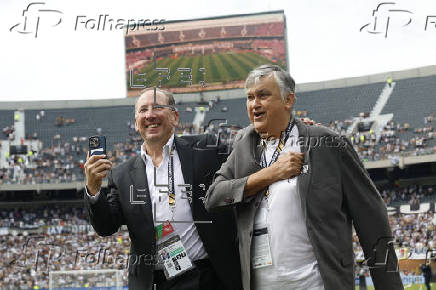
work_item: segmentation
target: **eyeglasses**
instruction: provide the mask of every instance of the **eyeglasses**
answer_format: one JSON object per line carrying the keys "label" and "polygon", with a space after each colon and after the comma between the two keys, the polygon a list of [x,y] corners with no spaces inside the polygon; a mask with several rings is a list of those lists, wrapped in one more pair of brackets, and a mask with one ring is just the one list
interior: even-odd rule
{"label": "eyeglasses", "polygon": [[[175,106],[169,105],[154,105],[150,107],[152,108],[152,112],[161,112],[168,108],[169,109],[172,111],[177,112],[177,108]],[[149,107],[145,106],[144,106],[140,108],[137,113],[139,114],[143,114],[147,112],[149,109]]]}

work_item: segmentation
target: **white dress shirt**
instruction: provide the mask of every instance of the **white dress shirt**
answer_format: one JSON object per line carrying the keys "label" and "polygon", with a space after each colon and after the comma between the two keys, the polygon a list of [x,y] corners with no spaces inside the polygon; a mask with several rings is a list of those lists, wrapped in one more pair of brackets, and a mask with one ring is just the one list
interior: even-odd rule
{"label": "white dress shirt", "polygon": [[[185,221],[182,223],[172,223],[175,233],[179,235],[191,261],[193,261],[207,257],[207,253],[201,240],[193,220],[191,208],[186,193],[180,192],[186,190],[186,187],[178,186],[185,184],[184,178],[182,173],[181,164],[177,151],[178,150],[174,150],[173,160],[174,168],[175,202],[174,212],[171,212],[168,199],[168,192],[161,193],[161,191],[168,191],[168,174],[169,152],[174,140],[174,134],[165,145],[168,149],[163,149],[163,158],[161,164],[157,167],[154,166],[151,158],[144,149],[145,143],[141,146],[141,157],[145,161],[148,185],[152,205],[153,217],[155,226],[159,225],[166,221]],[[156,185],[167,185],[163,187],[156,187],[154,180],[154,169],[156,169]]]}
{"label": "white dress shirt", "polygon": [[[253,280],[253,289],[257,290],[286,289],[304,289],[319,290],[324,289],[323,284],[318,268],[318,264],[314,254],[313,249],[308,236],[304,217],[301,205],[301,201],[297,186],[297,177],[283,180],[274,183],[269,186],[270,195],[266,201],[264,198],[255,215],[255,228],[262,228],[266,226],[268,230],[272,260],[272,266],[264,267],[252,270]],[[298,141],[298,128],[294,126],[282,152],[301,152]],[[267,164],[269,164],[273,154],[277,147],[278,139],[270,141],[267,141],[265,153]],[[256,239],[252,239],[254,248]]]}

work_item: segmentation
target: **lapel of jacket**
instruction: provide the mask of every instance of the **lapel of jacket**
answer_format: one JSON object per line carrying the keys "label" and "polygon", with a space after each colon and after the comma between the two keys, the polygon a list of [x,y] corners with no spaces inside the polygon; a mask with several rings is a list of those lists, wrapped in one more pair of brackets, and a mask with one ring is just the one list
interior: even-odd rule
{"label": "lapel of jacket", "polygon": [[[186,188],[183,190],[190,190],[194,195],[193,180],[193,151],[189,142],[182,138],[175,136],[174,140],[176,148],[181,165],[182,173],[184,180],[185,184],[191,185],[191,188]],[[191,211],[193,211],[193,203],[189,202],[191,207]],[[194,196],[191,197],[194,198]]]}
{"label": "lapel of jacket", "polygon": [[129,193],[130,195],[130,202],[133,207],[138,207],[145,212],[145,216],[147,220],[153,224],[153,220],[152,207],[147,177],[146,171],[146,167],[141,155],[137,155],[132,167],[129,173],[133,184],[132,185]]}
{"label": "lapel of jacket", "polygon": [[[250,143],[249,145],[250,151],[250,155],[249,157],[250,159],[248,163],[249,168],[248,169],[248,173],[251,174],[256,172],[262,169],[261,162],[261,158],[263,149],[262,148],[260,142],[261,139],[260,136],[250,124],[249,132],[248,133],[249,137],[248,139]],[[256,194],[254,198],[252,200],[259,202],[261,201],[266,191],[266,189],[265,188],[261,194]]]}
{"label": "lapel of jacket", "polygon": [[261,148],[260,142],[260,138],[259,134],[255,131],[253,127],[252,128],[250,124],[249,134],[250,138],[249,137],[250,143],[250,147],[251,157],[254,162],[257,166],[258,170],[262,169],[261,164],[262,146]]}
{"label": "lapel of jacket", "polygon": [[301,173],[298,177],[297,182],[297,188],[300,195],[301,200],[301,204],[305,220],[307,216],[307,204],[306,202],[308,189],[309,189],[312,173],[310,154],[310,139],[308,127],[304,124],[298,119],[295,119],[295,123],[298,129],[299,134],[298,139],[299,144],[300,142],[300,149],[302,153],[304,153],[303,167]]}

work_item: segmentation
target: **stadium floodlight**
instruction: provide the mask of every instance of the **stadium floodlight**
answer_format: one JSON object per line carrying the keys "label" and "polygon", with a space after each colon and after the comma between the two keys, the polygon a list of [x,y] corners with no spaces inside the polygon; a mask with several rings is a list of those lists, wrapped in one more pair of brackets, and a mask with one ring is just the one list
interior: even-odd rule
{"label": "stadium floodlight", "polygon": [[111,269],[104,269],[100,270],[77,270],[55,271],[49,271],[49,290],[62,289],[70,289],[74,288],[91,287],[107,287],[110,289],[119,290],[123,289],[123,270]]}

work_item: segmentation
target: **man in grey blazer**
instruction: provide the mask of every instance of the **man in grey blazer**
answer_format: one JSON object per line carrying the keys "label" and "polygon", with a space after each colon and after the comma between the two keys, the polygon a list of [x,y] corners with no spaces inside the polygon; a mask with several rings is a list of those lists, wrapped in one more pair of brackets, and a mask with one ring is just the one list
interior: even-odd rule
{"label": "man in grey blazer", "polygon": [[238,236],[243,285],[244,289],[354,289],[354,260],[352,242],[352,225],[354,225],[367,260],[376,289],[404,289],[397,269],[398,263],[392,244],[392,235],[384,203],[349,141],[323,126],[307,126],[293,117],[291,113],[295,100],[294,89],[295,83],[289,74],[277,66],[263,65],[250,72],[246,81],[247,99],[247,111],[251,124],[239,132],[235,140],[232,153],[216,174],[213,182],[206,194],[205,205],[210,212],[233,207],[237,216]]}

